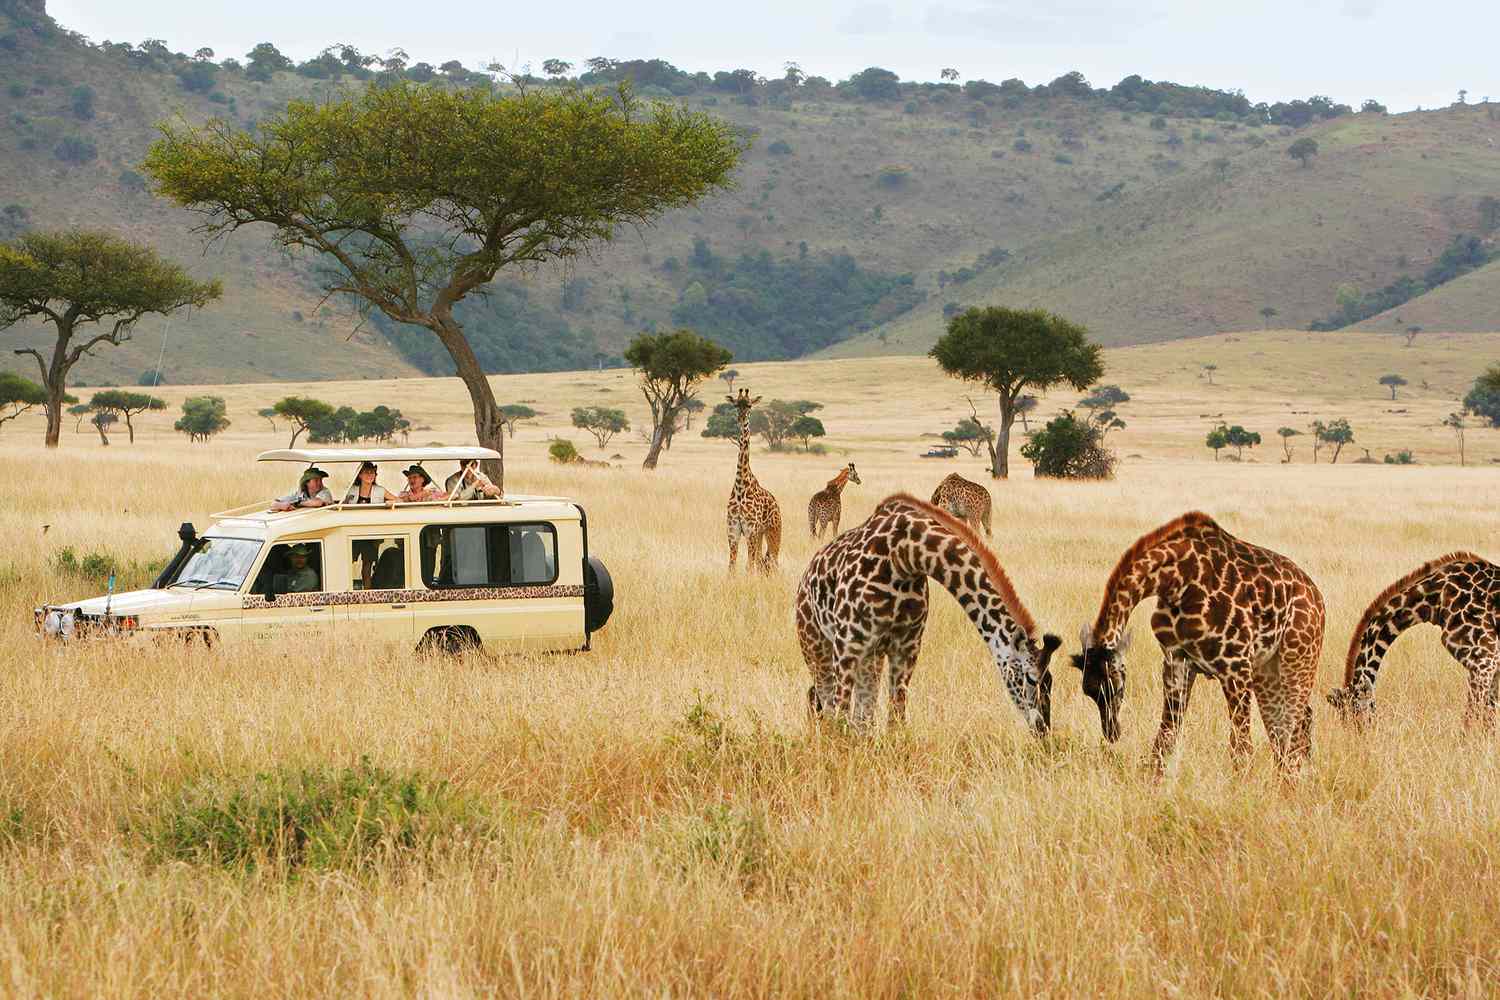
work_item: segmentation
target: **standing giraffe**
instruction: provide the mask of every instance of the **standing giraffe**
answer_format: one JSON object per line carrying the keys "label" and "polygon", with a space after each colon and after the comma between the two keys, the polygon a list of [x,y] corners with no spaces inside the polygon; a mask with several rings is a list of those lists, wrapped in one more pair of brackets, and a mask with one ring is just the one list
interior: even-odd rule
{"label": "standing giraffe", "polygon": [[1462,550],[1428,562],[1390,585],[1368,606],[1355,630],[1347,653],[1344,686],[1329,692],[1328,701],[1344,716],[1359,724],[1369,721],[1375,709],[1374,692],[1377,674],[1386,653],[1399,635],[1419,623],[1438,625],[1445,648],[1469,673],[1469,691],[1464,723],[1492,731],[1500,686],[1500,567],[1476,555]]}
{"label": "standing giraffe", "polygon": [[904,723],[907,691],[922,639],[928,613],[927,582],[929,576],[953,594],[985,641],[1008,694],[1035,734],[1044,734],[1050,726],[1050,658],[1062,641],[1051,633],[1037,640],[1036,626],[994,555],[971,529],[944,510],[902,493],[886,498],[863,524],[835,538],[815,555],[800,582],[796,607],[798,639],[813,680],[807,696],[815,718],[828,710],[862,730],[870,727],[879,690],[882,659],[886,665],[890,722]]}
{"label": "standing giraffe", "polygon": [[752,568],[769,574],[775,568],[779,552],[782,522],[779,506],[773,495],[759,484],[750,467],[750,446],[749,413],[760,397],[751,398],[747,389],[742,388],[737,395],[727,397],[737,410],[739,430],[739,448],[737,470],[726,513],[730,571],[735,568],[740,538],[746,539],[747,560]]}
{"label": "standing giraffe", "polygon": [[1161,724],[1151,752],[1151,763],[1159,776],[1175,745],[1196,675],[1202,673],[1221,682],[1231,722],[1230,751],[1237,769],[1250,752],[1250,707],[1253,694],[1283,776],[1292,772],[1310,755],[1312,712],[1308,703],[1323,642],[1324,606],[1319,588],[1288,558],[1233,537],[1202,512],[1189,512],[1141,537],[1123,555],[1109,578],[1095,624],[1082,630],[1083,653],[1072,660],[1082,672],[1083,691],[1097,705],[1105,738],[1112,743],[1120,737],[1118,710],[1125,691],[1124,653],[1129,644],[1126,624],[1133,609],[1152,595],[1158,600],[1150,625],[1163,650],[1164,703]]}
{"label": "standing giraffe", "polygon": [[982,525],[985,535],[991,535],[991,496],[987,489],[979,484],[966,479],[956,473],[951,473],[943,480],[933,493],[931,503],[947,510],[966,523],[977,533]]}
{"label": "standing giraffe", "polygon": [[827,483],[824,489],[815,493],[809,502],[808,513],[810,532],[814,538],[820,538],[825,527],[831,526],[833,534],[837,535],[841,514],[841,493],[847,482],[851,481],[857,484],[862,484],[853,462],[849,464]]}

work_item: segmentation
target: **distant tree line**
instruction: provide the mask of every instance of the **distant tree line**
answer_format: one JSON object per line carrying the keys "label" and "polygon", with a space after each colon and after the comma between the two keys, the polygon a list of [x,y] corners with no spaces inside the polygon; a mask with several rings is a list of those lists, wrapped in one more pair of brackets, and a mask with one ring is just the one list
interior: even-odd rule
{"label": "distant tree line", "polygon": [[1352,286],[1342,286],[1337,293],[1338,310],[1322,320],[1313,322],[1308,329],[1315,331],[1328,331],[1340,329],[1401,305],[1414,298],[1481,267],[1500,257],[1500,251],[1491,251],[1480,236],[1460,233],[1453,238],[1434,264],[1419,278],[1404,274],[1379,290],[1363,293]]}

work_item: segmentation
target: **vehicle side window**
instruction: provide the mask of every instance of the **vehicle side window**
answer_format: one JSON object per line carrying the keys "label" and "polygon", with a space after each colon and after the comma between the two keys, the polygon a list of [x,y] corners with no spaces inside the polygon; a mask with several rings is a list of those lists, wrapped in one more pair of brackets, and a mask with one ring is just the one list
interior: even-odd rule
{"label": "vehicle side window", "polygon": [[280,543],[272,546],[258,575],[251,593],[269,598],[274,594],[320,592],[324,590],[324,579],[321,542]]}
{"label": "vehicle side window", "polygon": [[351,544],[351,577],[353,590],[395,590],[404,589],[406,585],[406,569],[405,538],[396,537],[354,539]]}
{"label": "vehicle side window", "polygon": [[555,529],[550,523],[517,524],[431,525],[421,531],[420,542],[423,582],[430,587],[522,586],[552,584],[557,578],[557,541]]}

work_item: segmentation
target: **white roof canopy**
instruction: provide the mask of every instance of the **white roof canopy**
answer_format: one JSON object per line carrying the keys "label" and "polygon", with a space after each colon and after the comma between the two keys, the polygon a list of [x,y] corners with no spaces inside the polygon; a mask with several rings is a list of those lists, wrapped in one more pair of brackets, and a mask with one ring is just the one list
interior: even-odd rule
{"label": "white roof canopy", "polygon": [[455,446],[451,447],[409,448],[396,447],[378,448],[306,449],[278,449],[258,454],[257,461],[299,462],[303,464],[381,462],[418,463],[425,461],[461,461],[471,459],[497,459],[501,457],[496,450],[475,446]]}

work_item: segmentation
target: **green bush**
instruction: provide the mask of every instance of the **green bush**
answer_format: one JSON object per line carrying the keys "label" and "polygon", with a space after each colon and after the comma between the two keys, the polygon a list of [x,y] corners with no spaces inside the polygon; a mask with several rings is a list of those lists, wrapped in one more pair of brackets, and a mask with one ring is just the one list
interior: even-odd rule
{"label": "green bush", "polygon": [[97,147],[91,140],[76,136],[66,136],[53,148],[54,156],[62,162],[74,164],[86,164],[97,158]]}
{"label": "green bush", "polygon": [[363,870],[392,855],[428,850],[436,844],[491,834],[492,819],[480,804],[451,790],[446,783],[415,772],[400,774],[381,769],[365,758],[356,766],[337,769],[324,766],[279,768],[243,780],[208,775],[189,781],[151,806],[131,826],[146,842],[153,860],[210,864],[247,872],[264,865],[293,875],[299,869]]}
{"label": "green bush", "polygon": [[577,462],[580,457],[573,443],[566,439],[556,439],[549,445],[548,454],[552,460],[561,464],[566,464]]}
{"label": "green bush", "polygon": [[1020,450],[1021,455],[1033,463],[1035,476],[1042,478],[1107,479],[1112,477],[1116,458],[1103,446],[1101,430],[1091,421],[1078,418],[1069,410],[1064,410],[1062,414],[1048,422],[1046,426],[1030,433]]}
{"label": "green bush", "polygon": [[1410,465],[1417,464],[1416,460],[1412,452],[1408,449],[1404,449],[1397,452],[1393,455],[1388,453],[1384,457],[1384,463],[1392,465]]}

